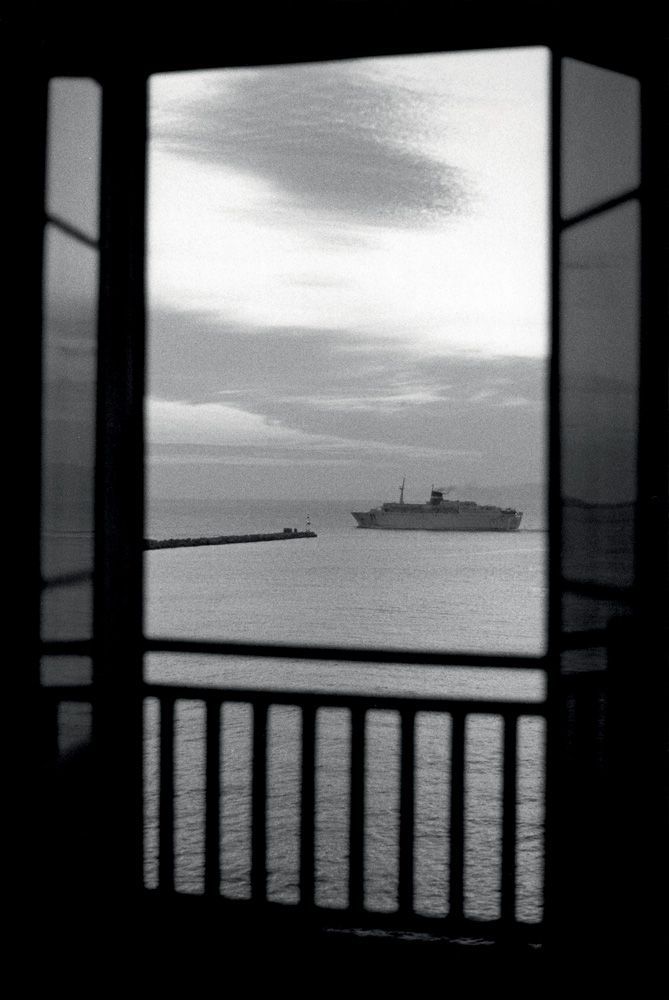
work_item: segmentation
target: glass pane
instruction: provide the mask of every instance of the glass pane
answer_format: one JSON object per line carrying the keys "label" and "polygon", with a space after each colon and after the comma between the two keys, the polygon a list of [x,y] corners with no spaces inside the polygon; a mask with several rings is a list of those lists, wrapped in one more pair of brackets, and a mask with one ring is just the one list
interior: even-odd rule
{"label": "glass pane", "polygon": [[639,184],[639,81],[633,78],[566,58],[563,63],[562,147],[562,213],[566,217],[630,190]]}
{"label": "glass pane", "polygon": [[41,682],[43,686],[55,686],[68,685],[75,686],[92,684],[92,660],[88,657],[66,656],[46,656],[41,658],[40,670]]}
{"label": "glass pane", "polygon": [[43,370],[43,421],[42,576],[46,585],[43,596],[42,633],[45,639],[85,638],[91,635],[92,610],[93,531],[96,349],[98,272],[98,257],[94,251],[53,227],[47,227],[45,250],[46,279]]}
{"label": "glass pane", "polygon": [[58,751],[60,757],[70,757],[84,750],[90,742],[92,733],[92,707],[91,703],[68,702],[64,700],[60,705],[58,711]]}
{"label": "glass pane", "polygon": [[99,236],[99,186],[101,87],[91,79],[68,79],[52,79],[49,86],[47,177],[47,211],[94,239]]}
{"label": "glass pane", "polygon": [[563,241],[563,279],[561,359],[563,406],[563,494],[592,503],[630,503],[635,499],[638,365],[638,311],[639,307],[638,254],[639,223],[638,204],[634,202],[566,231]]}
{"label": "glass pane", "polygon": [[563,502],[564,506],[563,569],[565,576],[610,585],[627,585],[633,581],[633,525],[636,482],[638,363],[638,310],[639,306],[638,255],[639,221],[636,201],[567,231],[563,240],[563,328],[561,337]]}

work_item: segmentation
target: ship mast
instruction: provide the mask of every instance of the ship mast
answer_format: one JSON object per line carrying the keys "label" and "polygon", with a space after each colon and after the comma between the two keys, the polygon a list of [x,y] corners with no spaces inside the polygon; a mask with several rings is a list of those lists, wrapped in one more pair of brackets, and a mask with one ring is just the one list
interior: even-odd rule
{"label": "ship mast", "polygon": [[404,502],[403,496],[404,492],[405,481],[405,477],[404,476],[400,489],[400,504],[403,504]]}

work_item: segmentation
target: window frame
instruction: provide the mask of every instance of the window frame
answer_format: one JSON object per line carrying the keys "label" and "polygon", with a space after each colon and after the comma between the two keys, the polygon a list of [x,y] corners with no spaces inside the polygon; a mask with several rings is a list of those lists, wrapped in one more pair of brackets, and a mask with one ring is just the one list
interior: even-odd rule
{"label": "window frame", "polygon": [[[641,621],[655,665],[661,663],[667,640],[662,627],[667,590],[666,557],[656,539],[666,537],[666,454],[667,346],[655,332],[666,318],[667,142],[663,127],[668,89],[662,71],[666,44],[647,24],[594,32],[579,29],[577,41],[570,24],[552,25],[506,13],[481,26],[470,13],[442,39],[429,39],[415,23],[386,25],[380,39],[377,24],[367,22],[358,8],[348,19],[340,14],[333,34],[306,47],[286,39],[286,24],[276,25],[278,42],[263,38],[229,41],[222,50],[187,31],[179,38],[140,40],[122,69],[99,39],[84,54],[76,43],[55,31],[48,32],[41,61],[19,107],[31,116],[24,160],[31,166],[19,188],[29,191],[27,218],[23,220],[33,289],[41,288],[41,240],[43,173],[46,80],[57,75],[91,75],[103,85],[103,219],[101,239],[99,450],[96,555],[96,696],[101,707],[101,746],[114,746],[116,758],[104,751],[101,756],[112,790],[106,815],[108,856],[116,858],[111,879],[120,895],[131,896],[136,886],[142,798],[136,768],[140,731],[141,660],[148,644],[142,632],[143,438],[143,314],[144,206],[147,80],[154,72],[409,52],[544,45],[552,50],[554,72],[561,54],[637,75],[642,81],[642,274],[637,587]],[[559,395],[559,231],[553,206],[551,286],[553,344],[551,353],[549,450],[550,530],[549,695],[556,732],[546,770],[558,784],[548,792],[554,815],[555,865],[549,879],[557,932],[568,917],[567,901],[560,898],[560,839],[564,831],[555,809],[564,800],[559,781],[565,731],[561,711],[563,694],[558,663],[562,632],[558,603],[561,595],[559,494],[560,474]],[[656,671],[645,677],[657,695],[655,703],[636,687],[634,702],[644,706],[644,715],[632,717],[629,745],[638,748],[635,760],[652,762],[643,787],[652,791],[652,800],[643,814],[652,833],[646,872],[653,862],[666,880],[664,797],[668,789],[665,750],[667,682]],[[39,420],[29,426],[31,461],[21,463],[31,499],[22,515],[30,548],[23,562],[28,635],[36,638],[30,645],[27,693],[30,705],[38,702],[39,626],[39,461]],[[554,75],[552,91],[551,181],[554,206],[558,204],[560,96]],[[27,338],[22,358],[27,372],[39,371],[39,336]],[[628,878],[623,891],[630,910],[644,898]],[[31,304],[28,321],[34,332],[41,329],[41,311]],[[38,413],[41,396],[38,380],[31,382],[30,401]],[[118,758],[117,731],[127,725],[130,736]],[[133,666],[127,675],[113,669],[121,657]],[[632,651],[639,635],[625,640]]]}

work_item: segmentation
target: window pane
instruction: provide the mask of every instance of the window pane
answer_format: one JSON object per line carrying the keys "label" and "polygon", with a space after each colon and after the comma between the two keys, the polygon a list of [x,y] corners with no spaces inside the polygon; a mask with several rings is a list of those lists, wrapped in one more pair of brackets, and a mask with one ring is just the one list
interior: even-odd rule
{"label": "window pane", "polygon": [[91,79],[68,79],[52,79],[49,88],[49,113],[47,167],[47,212],[58,217],[91,238],[97,238],[99,229],[99,179],[101,88]]}
{"label": "window pane", "polygon": [[562,213],[566,217],[630,190],[639,184],[639,84],[636,79],[566,58],[563,63],[562,151]]}
{"label": "window pane", "polygon": [[564,471],[563,488],[566,495],[597,503],[631,502],[635,499],[638,363],[638,204],[634,202],[567,231],[563,243],[563,318],[562,347]]}
{"label": "window pane", "polygon": [[43,374],[43,432],[42,575],[47,585],[43,597],[43,638],[84,638],[90,636],[92,620],[93,518],[93,492],[96,397],[95,393],[98,266],[97,253],[50,225],[46,232],[45,255],[46,275]]}
{"label": "window pane", "polygon": [[41,682],[43,686],[78,685],[87,685],[92,683],[92,660],[88,657],[64,656],[46,656],[41,658],[40,670]]}
{"label": "window pane", "polygon": [[563,501],[564,505],[564,575],[605,584],[631,584],[633,571],[632,536],[636,480],[638,364],[638,257],[639,221],[636,201],[567,231],[563,240],[563,327],[561,340]]}

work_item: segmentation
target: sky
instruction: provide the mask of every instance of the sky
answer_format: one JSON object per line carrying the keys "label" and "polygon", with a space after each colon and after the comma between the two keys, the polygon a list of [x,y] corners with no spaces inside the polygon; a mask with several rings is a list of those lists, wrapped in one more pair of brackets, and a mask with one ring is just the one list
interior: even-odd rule
{"label": "sky", "polygon": [[424,501],[431,485],[488,486],[542,481],[545,473],[545,399],[547,343],[547,53],[539,49],[398,57],[154,76],[150,83],[148,451],[152,495],[246,497],[265,494],[288,498],[391,500],[406,475],[406,500]]}

